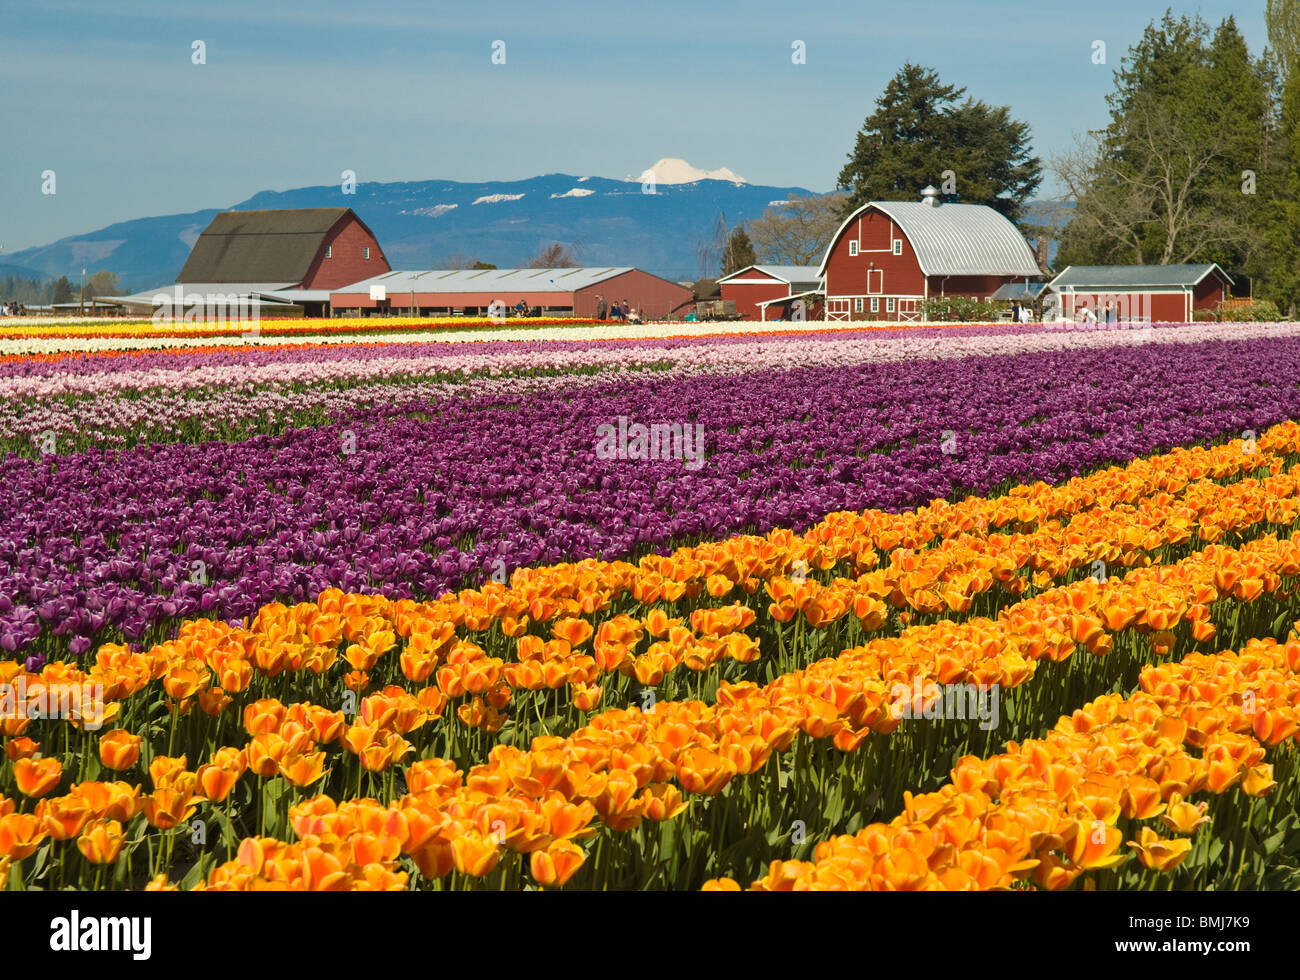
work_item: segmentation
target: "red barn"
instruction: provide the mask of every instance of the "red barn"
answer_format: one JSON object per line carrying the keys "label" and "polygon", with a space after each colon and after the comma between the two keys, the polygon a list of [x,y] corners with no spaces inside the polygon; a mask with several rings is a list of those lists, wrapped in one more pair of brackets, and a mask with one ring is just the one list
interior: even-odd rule
{"label": "red barn", "polygon": [[306,290],[329,289],[388,271],[390,267],[373,233],[350,208],[233,211],[217,214],[198,239],[176,281],[180,283],[292,283],[292,288]]}
{"label": "red barn", "polygon": [[[809,300],[821,290],[821,281],[817,266],[753,265],[717,279],[723,301],[733,301],[738,314],[744,320],[765,320],[788,314],[785,309],[789,304],[781,302],[802,296]],[[769,313],[775,305],[778,309]]]}
{"label": "red barn", "polygon": [[981,205],[942,203],[934,187],[926,187],[919,202],[869,202],[850,215],[833,236],[818,272],[825,281],[827,320],[887,319],[908,320],[920,318],[923,303],[931,297],[962,296],[987,300],[1000,286],[1013,280],[1040,276],[1040,268],[1031,249],[1014,224],[994,209]]}
{"label": "red barn", "polygon": [[1133,322],[1191,322],[1196,311],[1216,311],[1234,282],[1216,263],[1154,266],[1068,266],[1048,284],[1048,288],[1059,300],[1059,316],[1065,319],[1079,319],[1086,308],[1099,320],[1104,320],[1106,304],[1110,304],[1114,320]]}
{"label": "red barn", "polygon": [[330,299],[333,310],[359,314],[366,313],[426,315],[485,315],[492,302],[503,301],[509,309],[522,301],[537,311],[538,315],[595,318],[600,297],[608,306],[626,299],[643,320],[663,319],[694,301],[691,289],[635,268],[616,268],[594,268],[400,271],[384,274],[331,291]]}
{"label": "red barn", "polygon": [[134,311],[152,310],[165,316],[213,316],[224,320],[229,310],[266,317],[329,315],[329,290],[391,269],[373,233],[350,208],[332,208],[235,211],[219,213],[199,236],[174,284],[130,296],[101,298],[100,302]]}

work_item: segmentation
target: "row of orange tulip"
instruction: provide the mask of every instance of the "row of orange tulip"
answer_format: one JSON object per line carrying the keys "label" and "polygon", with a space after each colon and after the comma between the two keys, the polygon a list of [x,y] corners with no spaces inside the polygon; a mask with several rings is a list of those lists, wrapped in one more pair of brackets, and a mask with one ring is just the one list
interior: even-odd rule
{"label": "row of orange tulip", "polygon": [[[865,889],[884,890],[1023,888],[1063,889],[1085,874],[1121,866],[1133,856],[1149,871],[1170,872],[1192,854],[1191,834],[1210,821],[1206,803],[1191,801],[1199,793],[1223,794],[1237,786],[1247,797],[1264,797],[1274,789],[1273,764],[1264,761],[1267,750],[1296,739],[1300,698],[1300,622],[1289,643],[1282,645],[1271,639],[1250,641],[1240,653],[1192,654],[1180,663],[1149,666],[1141,672],[1140,691],[1128,698],[1109,694],[1064,717],[1047,737],[1008,745],[1007,751],[986,759],[966,755],[955,764],[950,782],[937,792],[907,797],[904,812],[888,824],[881,823],[818,844],[813,861],[774,861],[753,890]],[[1120,818],[1136,822],[1160,820],[1162,827],[1142,826],[1125,851]],[[708,890],[738,890],[735,880],[721,878],[705,884]]]}

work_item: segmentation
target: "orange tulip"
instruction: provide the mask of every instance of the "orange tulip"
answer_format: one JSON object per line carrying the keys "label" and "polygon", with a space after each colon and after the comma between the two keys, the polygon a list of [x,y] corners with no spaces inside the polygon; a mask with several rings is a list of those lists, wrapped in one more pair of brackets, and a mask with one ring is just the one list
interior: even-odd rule
{"label": "orange tulip", "polygon": [[121,825],[118,821],[100,819],[87,824],[77,841],[78,848],[86,860],[94,864],[111,864],[117,860],[125,840]]}
{"label": "orange tulip", "polygon": [[217,717],[231,704],[233,699],[220,687],[210,687],[202,692],[199,696],[199,706],[204,713],[212,717]]}
{"label": "orange tulip", "polygon": [[452,857],[456,869],[463,873],[476,877],[482,877],[494,870],[501,857],[501,850],[493,837],[484,835],[476,831],[469,831],[454,838],[451,842]]}
{"label": "orange tulip", "polygon": [[341,891],[350,889],[352,875],[345,867],[343,861],[319,847],[305,847],[302,852],[301,862],[304,887],[313,891]]}
{"label": "orange tulip", "polygon": [[1142,827],[1140,833],[1140,841],[1129,841],[1128,846],[1136,851],[1143,865],[1149,869],[1162,872],[1171,870],[1185,860],[1191,849],[1191,841],[1186,838],[1180,838],[1169,840],[1160,838],[1150,827]]}
{"label": "orange tulip", "polygon": [[277,733],[264,733],[256,735],[250,740],[245,749],[249,769],[260,778],[267,778],[275,776],[279,769],[279,762],[288,752],[290,748],[289,743]]}
{"label": "orange tulip", "polygon": [[1084,820],[1079,823],[1077,832],[1071,845],[1071,859],[1074,866],[1084,870],[1097,870],[1116,866],[1127,859],[1126,855],[1116,853],[1124,837],[1118,827],[1110,826],[1099,820]]}
{"label": "orange tulip", "polygon": [[162,789],[171,788],[174,782],[187,771],[187,755],[176,758],[163,756],[155,756],[149,766],[149,772],[154,785],[155,789]]}
{"label": "orange tulip", "polygon": [[250,736],[278,731],[285,718],[287,708],[275,699],[263,699],[247,706],[244,710],[243,719],[246,730]]}
{"label": "orange tulip", "polygon": [[34,757],[39,752],[40,744],[27,737],[9,739],[5,744],[5,752],[10,761],[15,761]]}
{"label": "orange tulip", "polygon": [[1161,821],[1174,833],[1190,834],[1203,825],[1210,823],[1210,819],[1206,814],[1207,804],[1203,802],[1198,804],[1194,804],[1184,801],[1180,794],[1174,793],[1165,813],[1161,815]]}
{"label": "orange tulip", "polygon": [[443,877],[456,867],[454,852],[451,844],[435,839],[412,853],[411,857],[422,875],[427,878],[432,879]]}
{"label": "orange tulip", "polygon": [[703,891],[742,891],[741,886],[733,879],[726,877],[718,879],[710,879],[704,883],[701,889]]}
{"label": "orange tulip", "polygon": [[206,666],[200,661],[188,661],[170,668],[163,678],[163,688],[171,698],[177,701],[184,701],[204,691],[210,683],[211,675]]}
{"label": "orange tulip", "polygon": [[586,643],[595,632],[591,623],[586,620],[577,618],[565,618],[557,621],[552,627],[552,636],[557,639],[562,639],[569,643],[573,649]]}
{"label": "orange tulip", "polygon": [[39,759],[25,758],[13,762],[13,771],[18,788],[24,795],[35,798],[46,796],[61,780],[63,769],[61,762],[52,758],[43,758]]}
{"label": "orange tulip", "polygon": [[736,773],[735,765],[730,761],[707,749],[695,748],[683,752],[678,764],[678,781],[687,792],[714,795],[720,792]]}
{"label": "orange tulip", "polygon": [[1273,767],[1271,763],[1250,767],[1242,783],[1242,791],[1249,796],[1258,797],[1266,796],[1274,788],[1276,784],[1273,778]]}
{"label": "orange tulip", "polygon": [[661,821],[671,819],[685,810],[689,805],[683,798],[676,786],[666,783],[648,785],[642,792],[641,799],[645,817],[653,821]]}
{"label": "orange tulip", "polygon": [[98,819],[111,819],[121,822],[130,820],[137,814],[139,802],[139,787],[133,787],[123,782],[106,783],[102,782],[84,782],[74,786],[69,795],[78,797],[86,802],[93,818]]}
{"label": "orange tulip", "polygon": [[1275,709],[1256,712],[1252,720],[1252,728],[1257,738],[1267,746],[1274,747],[1295,733],[1300,726],[1297,722],[1293,708],[1284,712]]}
{"label": "orange tulip", "polygon": [[124,729],[116,729],[101,736],[99,740],[99,753],[102,764],[109,769],[119,771],[130,768],[138,762],[141,752],[142,737],[135,735]]}
{"label": "orange tulip", "polygon": [[199,767],[196,774],[198,789],[208,801],[215,803],[224,802],[240,777],[243,769],[239,770],[213,763],[209,763]]}
{"label": "orange tulip", "polygon": [[48,835],[48,831],[42,826],[42,822],[36,815],[29,813],[10,813],[0,818],[0,856],[17,861],[21,861],[30,856]]}
{"label": "orange tulip", "polygon": [[597,830],[589,825],[595,815],[595,808],[588,800],[578,804],[570,803],[560,792],[552,792],[541,803],[542,814],[547,818],[547,830],[555,838],[572,838],[590,836]]}
{"label": "orange tulip", "polygon": [[279,764],[281,774],[292,784],[299,787],[308,786],[322,778],[325,774],[324,767],[325,753],[321,751],[310,755],[290,754],[285,756]]}
{"label": "orange tulip", "polygon": [[1121,808],[1124,816],[1132,819],[1145,820],[1161,814],[1166,806],[1162,799],[1159,785],[1153,780],[1135,776],[1130,779],[1121,794]]}
{"label": "orange tulip", "polygon": [[405,774],[408,791],[417,796],[429,791],[444,788],[452,790],[460,786],[462,781],[461,773],[452,762],[441,759],[429,759],[417,762],[408,767]]}
{"label": "orange tulip", "polygon": [[533,851],[530,860],[530,870],[535,880],[544,887],[563,887],[585,861],[585,855],[581,848],[569,840],[556,840],[546,848]]}
{"label": "orange tulip", "polygon": [[142,810],[148,823],[161,830],[170,830],[186,820],[197,808],[192,802],[193,798],[191,794],[173,789],[157,789],[151,795],[144,797]]}
{"label": "orange tulip", "polygon": [[572,684],[570,695],[575,707],[584,712],[591,712],[599,706],[603,697],[603,689],[601,685],[597,684],[590,685],[582,683]]}
{"label": "orange tulip", "polygon": [[77,836],[93,815],[87,801],[82,797],[71,795],[41,801],[35,812],[41,817],[43,826],[54,840],[66,840]]}

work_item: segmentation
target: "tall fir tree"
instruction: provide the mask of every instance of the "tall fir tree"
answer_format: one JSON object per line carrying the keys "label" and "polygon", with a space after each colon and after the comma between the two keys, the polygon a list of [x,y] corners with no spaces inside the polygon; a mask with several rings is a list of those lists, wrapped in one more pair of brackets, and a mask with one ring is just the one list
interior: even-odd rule
{"label": "tall fir tree", "polygon": [[1031,153],[1029,125],[1012,119],[1008,107],[995,107],[964,97],[966,89],[942,83],[935,71],[908,62],[888,83],[872,114],[867,117],[837,183],[846,192],[844,215],[872,200],[917,200],[920,190],[929,183],[943,190],[945,171],[952,171],[958,201],[989,205],[1014,220],[1042,179],[1041,161]]}

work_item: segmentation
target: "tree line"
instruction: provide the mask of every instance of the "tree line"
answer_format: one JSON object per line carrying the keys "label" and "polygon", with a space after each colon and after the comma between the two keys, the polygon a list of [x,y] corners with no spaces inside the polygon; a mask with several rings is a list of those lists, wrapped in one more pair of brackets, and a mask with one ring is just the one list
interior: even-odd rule
{"label": "tree line", "polygon": [[[65,275],[44,280],[24,277],[10,274],[0,279],[0,301],[7,303],[18,303],[28,307],[79,302],[82,296],[82,284],[71,280]],[[86,279],[84,297],[88,304],[93,297],[120,295],[118,275],[110,271],[102,270]]]}

